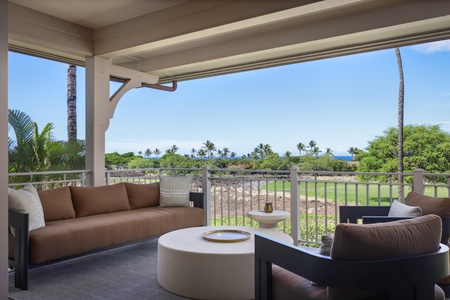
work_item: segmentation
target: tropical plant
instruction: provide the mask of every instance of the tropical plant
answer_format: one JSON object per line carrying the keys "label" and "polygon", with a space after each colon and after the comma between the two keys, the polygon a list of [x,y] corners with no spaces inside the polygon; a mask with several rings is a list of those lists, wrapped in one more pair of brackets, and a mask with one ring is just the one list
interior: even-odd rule
{"label": "tropical plant", "polygon": [[302,150],[303,152],[306,148],[305,144],[304,144],[300,142],[301,143],[296,144],[298,145],[296,146],[299,152],[299,153],[300,158],[302,154]]}
{"label": "tropical plant", "polygon": [[403,175],[402,177],[403,169],[403,134],[404,112],[404,80],[402,62],[400,50],[399,48],[395,48],[395,52],[397,60],[397,63],[399,71],[399,84],[398,107],[398,147],[397,151],[398,169],[398,174],[399,172],[398,178],[399,186],[398,197],[401,202],[403,199],[403,185],[400,183],[403,183]]}
{"label": "tropical plant", "polygon": [[351,147],[346,151],[350,154],[351,154],[352,158],[352,162],[354,159],[354,155],[358,154],[360,150],[356,147]]}
{"label": "tropical plant", "polygon": [[77,98],[76,91],[76,70],[77,70],[75,65],[68,65],[67,74],[67,123],[68,141],[77,141],[77,119],[76,102]]}
{"label": "tropical plant", "polygon": [[161,153],[161,151],[157,148],[156,148],[153,153],[154,153],[157,158]]}
{"label": "tropical plant", "polygon": [[[9,136],[8,139],[8,169],[9,173],[22,172],[39,172],[61,170],[79,170],[84,169],[85,163],[85,145],[84,141],[55,141],[52,136],[53,124],[51,123],[46,124],[40,133],[37,123],[33,121],[26,113],[16,110],[8,110],[8,121],[14,132],[15,140]],[[12,180],[22,182],[31,180],[25,176],[19,176],[20,179],[13,178]],[[33,181],[38,181],[41,179],[34,176]]]}
{"label": "tropical plant", "polygon": [[204,144],[203,142],[204,147],[202,148],[206,149],[208,155],[208,159],[212,159],[211,158],[213,155],[213,151],[217,150],[216,149],[215,144],[209,140],[207,140]]}
{"label": "tropical plant", "polygon": [[153,152],[149,149],[146,149],[145,153],[145,157],[150,158],[150,157],[152,153]]}
{"label": "tropical plant", "polygon": [[[404,128],[404,163],[404,172],[411,172],[415,169],[419,168],[430,173],[444,173],[450,171],[450,134],[441,130],[440,125],[406,125]],[[397,152],[398,130],[393,127],[384,131],[384,134],[369,142],[366,152],[358,154],[360,163],[357,171],[378,172],[396,172],[398,167]]]}

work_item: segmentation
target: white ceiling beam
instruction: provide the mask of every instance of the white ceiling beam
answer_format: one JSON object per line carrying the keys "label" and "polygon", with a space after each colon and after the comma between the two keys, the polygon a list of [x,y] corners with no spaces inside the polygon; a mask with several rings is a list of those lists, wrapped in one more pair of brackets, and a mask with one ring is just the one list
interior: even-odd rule
{"label": "white ceiling beam", "polygon": [[88,28],[56,18],[12,3],[9,3],[9,44],[14,47],[30,47],[32,44],[35,50],[44,52],[48,51],[50,54],[61,55],[84,60],[84,57],[93,55],[93,49],[92,30]]}

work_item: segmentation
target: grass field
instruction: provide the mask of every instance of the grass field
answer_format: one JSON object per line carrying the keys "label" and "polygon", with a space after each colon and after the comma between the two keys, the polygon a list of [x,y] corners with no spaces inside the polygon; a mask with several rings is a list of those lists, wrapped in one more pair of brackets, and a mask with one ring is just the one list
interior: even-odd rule
{"label": "grass field", "polygon": [[[391,199],[397,199],[398,189],[395,185],[391,187],[385,184],[375,184],[371,183],[370,185],[350,182],[329,183],[321,182],[300,182],[300,194],[304,196],[315,197],[322,199],[327,199],[331,201],[337,200],[341,204],[345,203],[345,199],[347,199],[348,203],[356,203],[357,200],[359,204],[368,205],[379,205],[379,203],[389,205]],[[267,186],[268,190],[274,192],[275,190],[279,192],[283,190],[283,183],[280,182],[275,183],[269,183]],[[448,197],[448,193],[447,188],[441,187],[437,187],[438,197]],[[430,188],[426,188],[425,195],[434,196],[434,189]],[[290,182],[284,182],[284,188],[288,193],[290,190]],[[405,187],[405,195],[411,191],[411,187]],[[266,189],[265,185],[262,189]]]}

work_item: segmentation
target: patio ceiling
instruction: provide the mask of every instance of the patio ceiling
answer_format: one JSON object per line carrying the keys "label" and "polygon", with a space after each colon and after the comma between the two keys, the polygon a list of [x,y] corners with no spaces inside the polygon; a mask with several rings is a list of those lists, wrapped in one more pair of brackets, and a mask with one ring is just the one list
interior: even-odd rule
{"label": "patio ceiling", "polygon": [[176,80],[185,80],[316,59],[450,38],[450,1],[444,0],[422,1],[394,0],[329,0],[323,1],[301,0],[123,0],[9,0],[9,44],[11,50],[82,65],[88,56],[97,56],[110,59],[113,64],[159,76],[161,84]]}

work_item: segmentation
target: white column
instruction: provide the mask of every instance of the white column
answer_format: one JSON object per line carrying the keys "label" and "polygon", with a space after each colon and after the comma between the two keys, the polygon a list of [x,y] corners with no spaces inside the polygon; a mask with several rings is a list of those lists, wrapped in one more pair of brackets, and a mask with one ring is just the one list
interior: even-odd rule
{"label": "white column", "polygon": [[8,0],[0,0],[0,141],[2,141],[0,144],[0,299],[8,299],[8,275],[7,271],[8,259],[8,238],[7,234],[8,230],[8,195],[7,191],[8,177],[8,150],[7,146],[8,134],[8,51]]}
{"label": "white column", "polygon": [[96,57],[88,57],[86,60],[86,168],[91,171],[87,181],[88,186],[99,186],[105,184],[105,133],[109,125],[109,118],[107,115],[107,111],[109,104],[109,73],[107,69],[107,62],[103,59]]}

